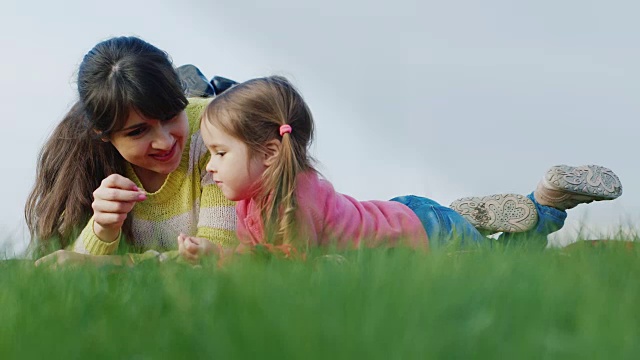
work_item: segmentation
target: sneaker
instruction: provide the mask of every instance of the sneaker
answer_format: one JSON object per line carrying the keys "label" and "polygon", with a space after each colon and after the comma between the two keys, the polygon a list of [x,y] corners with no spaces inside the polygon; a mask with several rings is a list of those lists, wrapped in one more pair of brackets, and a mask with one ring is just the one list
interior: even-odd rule
{"label": "sneaker", "polygon": [[601,166],[593,165],[588,165],[576,167],[564,165],[550,167],[534,192],[534,197],[539,204],[556,208],[562,210],[570,209],[582,203],[589,203],[593,201],[610,200],[617,198],[622,194],[622,186],[618,177],[609,169]]}
{"label": "sneaker", "polygon": [[528,198],[522,195],[514,194],[498,194],[482,197],[467,197],[456,200],[449,207],[461,215],[475,227],[482,232],[490,233],[505,232],[522,232],[530,230],[537,224],[538,216],[535,204]]}
{"label": "sneaker", "polygon": [[219,95],[225,91],[226,90],[237,84],[238,83],[234,81],[220,76],[214,76],[210,82],[210,83],[213,87],[215,92],[215,95]]}
{"label": "sneaker", "polygon": [[190,97],[211,97],[215,95],[215,91],[213,86],[196,66],[189,64],[180,66],[176,69],[180,80],[183,83],[185,96]]}

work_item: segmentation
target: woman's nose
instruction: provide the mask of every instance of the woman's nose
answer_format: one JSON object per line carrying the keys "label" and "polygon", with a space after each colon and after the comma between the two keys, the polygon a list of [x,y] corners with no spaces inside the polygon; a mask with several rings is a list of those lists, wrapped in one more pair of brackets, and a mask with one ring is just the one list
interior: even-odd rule
{"label": "woman's nose", "polygon": [[174,138],[170,131],[162,126],[158,126],[155,132],[156,133],[154,139],[152,146],[156,149],[163,150],[170,150],[172,147],[174,142]]}

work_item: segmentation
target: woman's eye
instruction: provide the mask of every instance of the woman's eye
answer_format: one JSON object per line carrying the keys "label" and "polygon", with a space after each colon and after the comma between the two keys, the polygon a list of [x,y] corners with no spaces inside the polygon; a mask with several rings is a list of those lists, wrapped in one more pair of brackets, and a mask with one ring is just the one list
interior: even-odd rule
{"label": "woman's eye", "polygon": [[131,131],[126,134],[127,136],[134,137],[143,134],[146,130],[146,128],[142,127],[138,128],[137,128]]}
{"label": "woman's eye", "polygon": [[220,156],[220,157],[224,156],[225,152],[217,151],[215,155]]}

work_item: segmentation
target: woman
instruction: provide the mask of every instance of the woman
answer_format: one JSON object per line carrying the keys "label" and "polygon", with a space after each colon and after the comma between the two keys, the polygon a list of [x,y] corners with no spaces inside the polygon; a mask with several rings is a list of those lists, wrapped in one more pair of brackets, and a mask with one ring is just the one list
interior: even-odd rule
{"label": "woman", "polygon": [[[130,264],[174,248],[180,233],[201,237],[223,245],[234,244],[235,216],[233,203],[225,199],[204,168],[209,158],[199,133],[199,119],[208,99],[186,99],[183,85],[167,54],[163,51],[136,37],[115,37],[99,43],[85,55],[78,72],[78,100],[62,120],[42,149],[38,161],[36,181],[25,207],[25,216],[32,236],[31,249],[37,257],[59,249],[73,250],[76,254],[61,250],[52,256],[63,262],[75,260]],[[103,256],[127,253],[125,257]],[[155,250],[150,253],[135,255],[148,250]]]}

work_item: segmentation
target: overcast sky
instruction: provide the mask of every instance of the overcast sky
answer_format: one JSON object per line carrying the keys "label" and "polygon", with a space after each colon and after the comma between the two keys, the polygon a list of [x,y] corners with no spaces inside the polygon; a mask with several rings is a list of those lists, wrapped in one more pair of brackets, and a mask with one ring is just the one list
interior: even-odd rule
{"label": "overcast sky", "polygon": [[600,164],[612,168],[621,178],[625,192],[619,200],[583,205],[570,211],[567,226],[553,239],[557,244],[568,240],[581,228],[589,238],[640,222],[640,169],[636,147],[640,133],[639,6],[635,1],[523,1],[491,0],[415,1],[401,0],[390,2],[324,0],[315,5],[293,0],[158,1],[116,0],[99,2],[69,1],[41,2],[11,0],[3,2],[0,18],[2,137],[0,144],[5,164],[0,189],[0,247],[10,254],[20,252],[28,241],[23,220],[23,205],[34,180],[37,154],[46,138],[75,100],[75,73],[83,55],[98,42],[115,35],[137,35],[168,52],[176,65],[193,62],[208,76],[219,75],[240,81],[271,74],[287,75],[302,92],[314,114],[318,130],[314,150],[322,172],[340,191],[362,200],[385,199],[404,194],[420,194],[448,204],[458,197],[503,192],[529,193],[547,168],[555,164]]}

